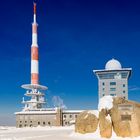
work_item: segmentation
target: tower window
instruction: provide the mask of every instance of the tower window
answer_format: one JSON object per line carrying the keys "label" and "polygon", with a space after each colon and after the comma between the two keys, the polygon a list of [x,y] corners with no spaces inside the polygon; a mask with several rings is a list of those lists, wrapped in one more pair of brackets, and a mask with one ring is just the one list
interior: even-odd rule
{"label": "tower window", "polygon": [[38,122],[38,125],[40,125],[40,122]]}
{"label": "tower window", "polygon": [[64,118],[66,118],[66,115],[64,115]]}
{"label": "tower window", "polygon": [[112,96],[116,96],[116,94],[109,94]]}
{"label": "tower window", "polygon": [[125,84],[123,84],[123,87],[125,87]]}
{"label": "tower window", "polygon": [[43,122],[43,125],[45,125],[45,122]]}
{"label": "tower window", "polygon": [[110,88],[110,91],[116,91],[116,88]]}
{"label": "tower window", "polygon": [[110,82],[111,87],[112,85],[116,85],[116,82]]}
{"label": "tower window", "polygon": [[20,123],[19,127],[21,128],[22,126]]}
{"label": "tower window", "polygon": [[102,85],[104,86],[105,84],[103,81]]}
{"label": "tower window", "polygon": [[121,74],[121,75],[123,79],[127,78],[128,74],[128,72],[124,72],[122,73]]}
{"label": "tower window", "polygon": [[71,118],[72,118],[72,115],[68,116]]}
{"label": "tower window", "polygon": [[125,90],[122,92],[125,93]]}

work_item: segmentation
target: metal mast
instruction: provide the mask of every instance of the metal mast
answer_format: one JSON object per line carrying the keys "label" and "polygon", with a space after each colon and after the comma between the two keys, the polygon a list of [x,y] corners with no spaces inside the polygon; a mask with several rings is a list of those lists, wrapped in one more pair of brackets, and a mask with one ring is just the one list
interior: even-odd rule
{"label": "metal mast", "polygon": [[37,31],[37,27],[38,25],[36,19],[36,3],[34,3],[33,6],[33,15],[32,32],[32,37],[31,54],[31,84],[27,84],[20,86],[23,88],[27,90],[25,94],[25,96],[30,96],[31,98],[30,100],[26,101],[24,101],[24,97],[22,103],[25,104],[24,111],[37,110],[43,109],[44,104],[46,103],[44,97],[44,93],[40,92],[43,90],[47,90],[48,88],[45,86],[39,85],[39,68],[38,47]]}

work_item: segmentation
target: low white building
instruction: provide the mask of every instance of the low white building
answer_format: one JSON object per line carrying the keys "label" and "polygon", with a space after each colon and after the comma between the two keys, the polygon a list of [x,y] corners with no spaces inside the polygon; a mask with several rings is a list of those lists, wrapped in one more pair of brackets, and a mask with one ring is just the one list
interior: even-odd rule
{"label": "low white building", "polygon": [[75,122],[75,121],[79,113],[80,113],[84,110],[65,110],[57,108],[52,109],[50,108],[51,109],[41,110],[33,110],[35,111],[31,110],[18,112],[14,113],[16,114],[16,127],[20,127],[18,128],[24,127],[28,127],[45,126],[68,126],[76,123]]}

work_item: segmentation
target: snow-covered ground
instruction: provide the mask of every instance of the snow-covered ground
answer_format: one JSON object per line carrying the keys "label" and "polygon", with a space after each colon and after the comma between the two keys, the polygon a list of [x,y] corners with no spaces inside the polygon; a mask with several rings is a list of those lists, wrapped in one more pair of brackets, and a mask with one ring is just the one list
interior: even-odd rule
{"label": "snow-covered ground", "polygon": [[[100,137],[98,129],[95,133],[89,134],[83,134],[75,133],[74,131],[74,127],[46,127],[28,128],[24,128],[6,127],[0,127],[0,140],[48,140],[83,140],[107,140]],[[115,134],[113,134],[112,138],[108,140],[140,140],[140,137],[132,138],[120,138],[115,136]]]}

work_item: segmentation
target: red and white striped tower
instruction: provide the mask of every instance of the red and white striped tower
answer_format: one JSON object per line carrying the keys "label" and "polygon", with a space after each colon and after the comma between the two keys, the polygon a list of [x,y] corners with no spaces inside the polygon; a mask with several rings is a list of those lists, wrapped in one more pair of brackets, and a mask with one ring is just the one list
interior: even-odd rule
{"label": "red and white striped tower", "polygon": [[33,17],[32,30],[32,38],[31,53],[31,84],[38,84],[39,82],[39,69],[38,65],[39,66],[38,54],[38,50],[37,35],[37,25],[38,27],[36,20],[36,3],[34,3],[34,8],[33,6],[34,10],[33,8],[34,13]]}
{"label": "red and white striped tower", "polygon": [[41,85],[39,85],[39,65],[38,52],[37,31],[37,27],[38,25],[36,21],[36,3],[34,3],[33,8],[33,14],[34,12],[33,16],[32,31],[32,37],[31,54],[31,84],[26,84],[22,85],[22,88],[27,89],[26,93],[25,94],[26,96],[30,96],[32,98],[28,101],[24,101],[24,98],[22,102],[23,103],[25,104],[25,106],[23,110],[26,111],[31,110],[29,111],[34,110],[42,109],[44,105],[46,102],[45,103],[44,93],[42,93],[42,90],[46,90],[49,89],[45,86]]}

